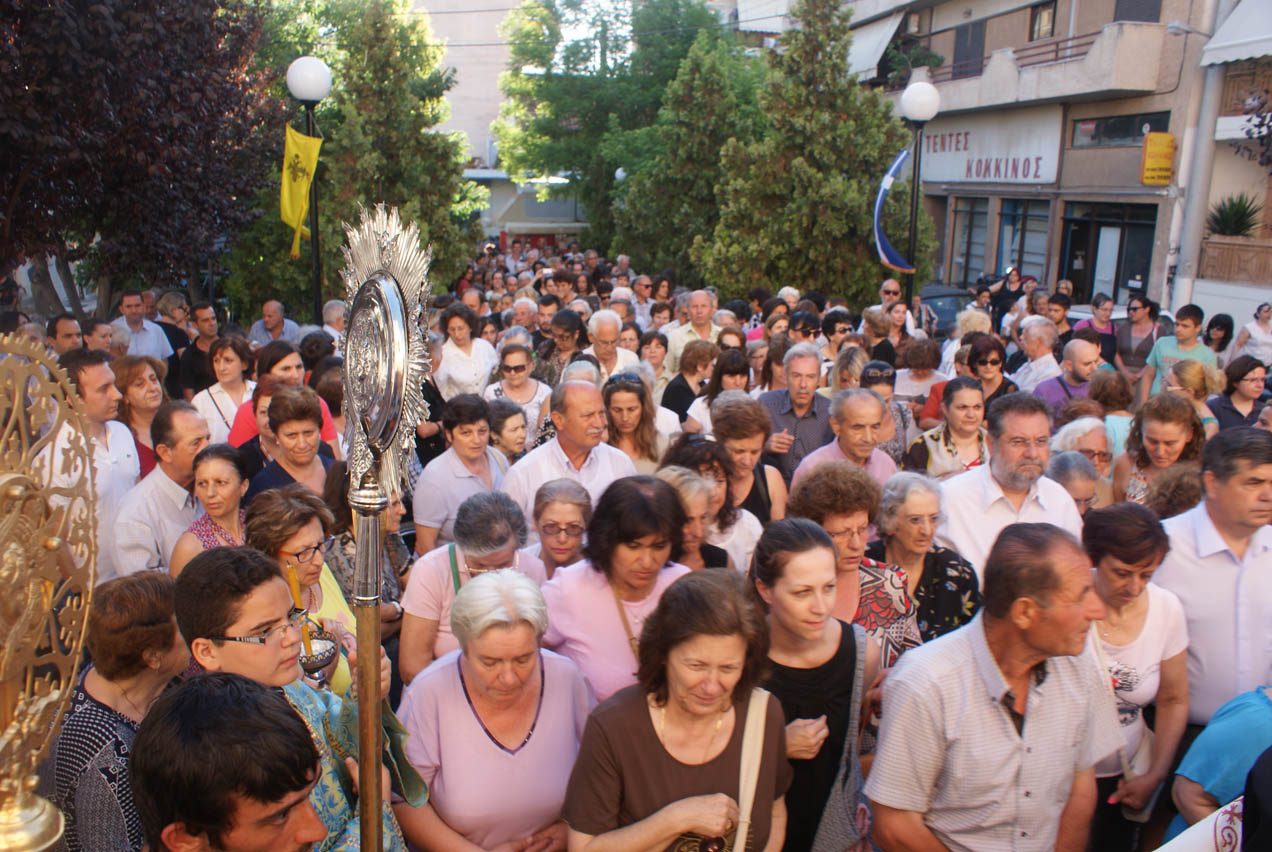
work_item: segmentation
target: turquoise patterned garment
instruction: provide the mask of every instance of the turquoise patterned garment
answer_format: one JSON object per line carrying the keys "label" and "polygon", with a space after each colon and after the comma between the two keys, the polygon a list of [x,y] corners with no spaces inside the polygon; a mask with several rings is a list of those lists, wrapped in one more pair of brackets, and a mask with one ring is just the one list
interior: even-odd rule
{"label": "turquoise patterned garment", "polygon": [[[322,776],[310,794],[311,803],[328,830],[326,838],[314,848],[319,852],[356,852],[359,848],[360,821],[353,791],[353,781],[343,759],[348,756],[357,758],[357,701],[347,694],[343,698],[328,691],[319,691],[298,680],[284,687],[284,694],[307,726],[320,754]],[[394,793],[417,806],[427,801],[427,791],[423,781],[406,760],[402,749],[407,733],[385,703],[382,709],[386,764],[389,768]],[[406,845],[386,797],[381,809],[384,849],[390,852],[406,852]]]}

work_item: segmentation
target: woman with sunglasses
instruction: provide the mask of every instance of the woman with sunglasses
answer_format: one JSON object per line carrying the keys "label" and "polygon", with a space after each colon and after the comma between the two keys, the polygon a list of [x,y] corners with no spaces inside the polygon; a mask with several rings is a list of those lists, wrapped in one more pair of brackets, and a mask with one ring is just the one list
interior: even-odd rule
{"label": "woman with sunglasses", "polygon": [[608,422],[608,443],[626,454],[632,461],[638,473],[647,475],[653,473],[666,447],[666,437],[655,429],[655,407],[651,402],[645,384],[633,373],[618,373],[608,379],[601,391]]}
{"label": "woman with sunglasses", "polygon": [[991,334],[975,339],[968,357],[968,364],[973,376],[980,380],[984,398],[985,410],[997,398],[1017,391],[1018,387],[1014,382],[1004,376],[1003,370],[1006,359],[1004,347],[1000,340]]}
{"label": "woman with sunglasses", "polygon": [[499,379],[486,387],[482,397],[489,401],[505,398],[519,405],[525,413],[526,443],[533,444],[538,435],[552,387],[530,376],[533,365],[533,353],[529,346],[515,342],[507,342],[500,348]]}
{"label": "woman with sunglasses", "polygon": [[[325,550],[333,543],[329,533],[335,519],[321,497],[298,483],[260,493],[248,508],[245,524],[245,545],[260,551],[277,562],[280,574],[300,597],[295,606],[305,611],[326,631],[333,634],[346,651],[356,651],[356,628],[355,619],[335,576],[324,562]],[[329,682],[333,692],[341,696],[352,683],[349,665],[343,655],[339,655]]]}
{"label": "woman with sunglasses", "polygon": [[1147,364],[1147,360],[1159,335],[1159,328],[1152,310],[1153,304],[1145,297],[1133,296],[1127,305],[1128,321],[1117,329],[1117,349],[1114,365],[1130,381],[1135,392],[1135,406],[1143,400],[1147,389],[1142,387],[1140,379]]}
{"label": "woman with sunglasses", "polygon": [[555,575],[556,570],[581,560],[585,533],[592,516],[592,503],[589,493],[579,483],[568,479],[555,479],[545,483],[534,493],[533,522],[539,541],[520,550],[520,558],[534,560],[542,564],[544,576],[549,580]]}

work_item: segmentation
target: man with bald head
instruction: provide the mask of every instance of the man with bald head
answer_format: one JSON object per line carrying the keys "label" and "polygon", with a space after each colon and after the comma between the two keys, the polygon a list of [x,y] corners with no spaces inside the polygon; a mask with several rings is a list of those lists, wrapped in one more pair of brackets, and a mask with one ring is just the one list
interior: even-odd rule
{"label": "man with bald head", "polygon": [[269,300],[262,307],[262,318],[253,324],[248,334],[248,341],[255,349],[277,340],[283,340],[299,345],[300,331],[298,324],[284,316],[284,307],[280,301]]}
{"label": "man with bald head", "polygon": [[1042,382],[1035,387],[1034,393],[1045,401],[1055,416],[1071,399],[1088,397],[1091,377],[1098,368],[1100,355],[1099,347],[1087,341],[1079,339],[1073,339],[1064,345],[1063,359],[1060,365],[1061,374]]}
{"label": "man with bald head", "polygon": [[817,466],[826,462],[847,460],[857,465],[882,486],[898,469],[893,459],[877,447],[886,409],[882,399],[872,390],[853,388],[837,392],[830,404],[830,424],[836,439],[804,457],[792,476],[791,485],[792,489]]}
{"label": "man with bald head", "polygon": [[689,341],[697,339],[715,342],[722,329],[711,320],[715,309],[715,300],[712,294],[705,290],[698,290],[690,294],[688,302],[688,321],[671,332],[668,336],[668,351],[664,363],[667,369],[673,374],[678,370],[680,356],[685,346]]}
{"label": "man with bald head", "polygon": [[527,526],[533,538],[533,510],[536,491],[545,482],[562,478],[576,481],[587,490],[594,504],[609,485],[617,479],[637,474],[632,461],[625,453],[604,442],[607,423],[602,395],[594,384],[584,381],[564,381],[553,390],[549,402],[551,420],[556,429],[556,437],[529,452],[509,469],[500,488],[522,507],[527,519]]}

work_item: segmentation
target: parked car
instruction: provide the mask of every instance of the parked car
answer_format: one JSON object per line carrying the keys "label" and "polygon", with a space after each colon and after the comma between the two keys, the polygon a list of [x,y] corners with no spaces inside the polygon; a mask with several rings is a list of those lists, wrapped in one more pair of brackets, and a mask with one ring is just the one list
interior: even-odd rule
{"label": "parked car", "polygon": [[961,287],[938,284],[930,284],[922,288],[920,295],[924,304],[932,309],[937,318],[934,331],[936,341],[943,341],[956,325],[956,315],[975,299],[974,292]]}

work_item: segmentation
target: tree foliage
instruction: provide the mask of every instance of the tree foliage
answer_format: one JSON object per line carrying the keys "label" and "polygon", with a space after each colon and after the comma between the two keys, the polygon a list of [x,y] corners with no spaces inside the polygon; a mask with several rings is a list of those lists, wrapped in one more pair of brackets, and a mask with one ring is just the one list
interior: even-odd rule
{"label": "tree foliage", "polygon": [[[357,223],[359,204],[369,207],[380,201],[398,207],[404,221],[417,222],[423,241],[433,243],[433,280],[447,285],[457,276],[480,235],[472,228],[487,195],[484,189],[462,177],[465,145],[460,136],[434,130],[448,115],[445,93],[455,84],[452,72],[441,65],[442,52],[423,17],[411,14],[405,0],[331,0],[313,7],[318,32],[338,33],[337,45],[326,44],[324,58],[333,70],[333,89],[317,119],[324,138],[317,171],[324,298],[343,295],[338,272],[344,266],[342,222]],[[253,313],[265,298],[278,298],[296,315],[308,318],[312,272],[308,247],[302,246],[302,258],[292,261],[287,255],[291,232],[279,219],[278,181],[283,137],[281,124],[275,134],[276,160],[270,164],[270,183],[256,201],[264,215],[240,240],[233,254],[228,288],[237,311]],[[304,20],[280,24],[280,29],[303,40],[310,29]]]}
{"label": "tree foliage", "polygon": [[[757,284],[776,288],[796,282],[801,288],[845,295],[852,304],[870,300],[886,270],[878,262],[872,239],[872,208],[878,184],[896,153],[910,142],[910,134],[880,95],[857,85],[848,69],[849,9],[837,0],[800,0],[792,11],[796,24],[779,37],[779,47],[768,54],[769,80],[759,99],[770,128],[757,142],[729,141],[722,150],[724,178],[716,189],[721,212],[712,238],[696,240],[692,253],[708,280],[729,295],[739,295]],[[890,193],[885,228],[894,237],[908,228],[908,183],[898,183]],[[931,222],[921,214],[919,280],[930,274]]]}
{"label": "tree foliage", "polygon": [[108,302],[112,282],[176,283],[210,247],[217,236],[249,220],[247,200],[257,190],[268,151],[260,130],[279,120],[280,104],[268,94],[269,77],[250,68],[261,30],[257,6],[243,0],[184,0],[179,4],[148,0],[49,0],[39,3],[9,3],[0,14],[0,198],[0,266],[9,267],[28,257],[52,253],[63,270],[69,260],[85,260],[101,283],[100,302]]}
{"label": "tree foliage", "polygon": [[621,186],[615,208],[617,231],[615,245],[631,255],[636,269],[676,268],[679,282],[693,287],[702,283],[702,274],[690,260],[690,249],[697,237],[711,238],[719,218],[714,189],[724,176],[720,163],[720,150],[731,138],[750,143],[762,133],[764,119],[758,108],[758,93],[764,69],[760,62],[743,55],[735,43],[712,32],[701,32],[667,90],[656,123],[648,130],[609,135],[609,145],[623,139],[646,152],[643,161],[633,152],[624,156],[638,165]]}
{"label": "tree foliage", "polygon": [[[585,206],[589,223],[587,242],[603,250],[609,247],[615,226],[612,210],[616,169],[632,170],[632,162],[614,159],[615,155],[639,149],[638,141],[618,138],[651,126],[662,103],[663,92],[676,73],[699,31],[718,29],[718,15],[700,0],[638,0],[633,5],[617,0],[527,0],[505,19],[500,32],[511,44],[509,67],[499,81],[505,100],[495,134],[500,146],[501,166],[515,179],[556,175],[567,175],[570,182],[553,191],[557,196],[574,198]],[[565,32],[591,32],[588,38],[565,40]]]}

